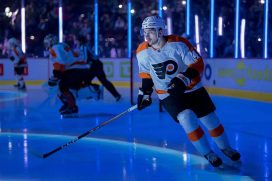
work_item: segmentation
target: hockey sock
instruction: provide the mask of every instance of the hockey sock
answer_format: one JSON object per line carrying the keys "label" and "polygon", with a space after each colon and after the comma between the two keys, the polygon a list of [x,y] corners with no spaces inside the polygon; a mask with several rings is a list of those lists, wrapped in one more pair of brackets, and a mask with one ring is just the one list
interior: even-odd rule
{"label": "hockey sock", "polygon": [[209,145],[206,137],[204,132],[198,123],[198,120],[195,114],[190,110],[185,110],[178,114],[177,118],[179,121],[179,122],[187,134],[187,135],[189,139],[197,150],[199,152],[203,155],[205,155],[211,151],[211,149]]}
{"label": "hockey sock", "polygon": [[203,124],[209,131],[210,136],[211,136],[217,145],[220,149],[224,149],[230,147],[223,125],[220,123],[219,119],[215,113],[213,112],[208,115],[201,118],[200,119],[200,120]]}

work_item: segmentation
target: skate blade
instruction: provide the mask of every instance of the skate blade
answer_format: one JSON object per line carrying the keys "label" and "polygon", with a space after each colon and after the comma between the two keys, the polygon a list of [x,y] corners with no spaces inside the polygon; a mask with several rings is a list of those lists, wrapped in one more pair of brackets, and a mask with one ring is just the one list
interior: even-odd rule
{"label": "skate blade", "polygon": [[71,114],[61,114],[61,118],[75,118],[79,117],[79,114],[77,113],[73,113]]}

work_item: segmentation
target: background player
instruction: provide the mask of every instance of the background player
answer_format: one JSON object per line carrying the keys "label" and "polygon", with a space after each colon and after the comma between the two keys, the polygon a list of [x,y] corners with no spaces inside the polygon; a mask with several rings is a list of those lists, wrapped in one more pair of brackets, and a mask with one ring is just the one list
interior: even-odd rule
{"label": "background player", "polygon": [[76,105],[76,101],[74,96],[70,89],[78,90],[85,86],[86,83],[89,87],[90,77],[89,70],[89,66],[84,60],[80,60],[72,51],[68,45],[64,43],[59,43],[57,38],[55,35],[49,34],[44,38],[44,42],[45,48],[49,50],[50,59],[53,63],[53,76],[49,79],[49,84],[53,85],[58,81],[59,92],[58,96],[61,101],[63,105],[59,110],[60,114],[65,116],[74,114],[78,113],[78,106]]}
{"label": "background player", "polygon": [[103,64],[98,57],[94,56],[92,53],[90,46],[87,44],[86,39],[84,36],[79,36],[80,47],[80,51],[86,61],[90,66],[91,81],[92,80],[93,80],[96,76],[101,83],[112,95],[115,99],[117,101],[119,101],[121,99],[121,95],[119,94],[114,86],[107,78],[103,68]]}
{"label": "background player", "polygon": [[16,38],[13,37],[8,40],[8,54],[9,58],[14,64],[14,71],[17,78],[17,82],[14,86],[18,88],[18,90],[24,90],[26,89],[26,85],[24,79],[24,75],[23,75],[25,67],[27,67],[27,64],[26,57],[21,48]]}

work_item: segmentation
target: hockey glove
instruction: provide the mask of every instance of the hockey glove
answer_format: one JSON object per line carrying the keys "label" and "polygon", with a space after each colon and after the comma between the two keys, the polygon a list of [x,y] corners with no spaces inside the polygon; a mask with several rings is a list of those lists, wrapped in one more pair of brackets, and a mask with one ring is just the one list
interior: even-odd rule
{"label": "hockey glove", "polygon": [[152,103],[151,95],[152,91],[147,92],[143,92],[143,91],[140,87],[137,100],[137,106],[138,110],[141,110],[151,105]]}
{"label": "hockey glove", "polygon": [[169,85],[168,86],[168,93],[173,96],[178,97],[179,95],[184,93],[186,89],[186,88],[190,83],[190,79],[186,77],[182,74],[181,73],[179,74],[171,80]]}
{"label": "hockey glove", "polygon": [[53,87],[57,85],[58,85],[58,83],[59,79],[55,77],[50,77],[48,81],[48,86]]}

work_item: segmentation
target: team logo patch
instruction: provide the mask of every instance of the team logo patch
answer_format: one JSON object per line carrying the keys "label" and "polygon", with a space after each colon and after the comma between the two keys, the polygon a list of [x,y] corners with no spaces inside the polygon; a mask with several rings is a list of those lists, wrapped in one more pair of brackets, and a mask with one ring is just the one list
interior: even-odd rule
{"label": "team logo patch", "polygon": [[178,69],[178,65],[175,61],[171,60],[167,60],[167,61],[160,63],[156,64],[152,64],[153,67],[159,79],[165,79],[165,74],[170,75],[174,74],[177,70]]}

